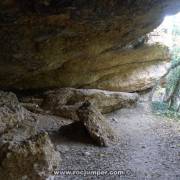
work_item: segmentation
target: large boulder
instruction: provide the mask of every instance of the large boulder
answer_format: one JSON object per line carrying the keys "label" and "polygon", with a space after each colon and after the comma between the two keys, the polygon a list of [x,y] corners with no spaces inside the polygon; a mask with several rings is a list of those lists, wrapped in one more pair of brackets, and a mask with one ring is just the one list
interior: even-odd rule
{"label": "large boulder", "polygon": [[166,49],[158,46],[138,48],[126,45],[132,44],[147,33],[151,31],[160,24],[166,14],[175,13],[180,9],[180,4],[179,0],[148,0],[144,1],[138,0],[130,0],[126,1],[122,0],[91,0],[66,0],[68,1],[56,0],[9,0],[0,2],[0,24],[1,28],[0,35],[0,87],[7,88],[33,89],[56,87],[86,87],[101,88],[110,90],[129,91],[141,90],[152,86],[155,77],[159,77],[164,71],[164,60],[167,59],[165,55]]}
{"label": "large boulder", "polygon": [[60,154],[56,152],[52,143],[47,133],[41,133],[39,129],[37,128],[38,124],[38,118],[30,112],[23,108],[20,104],[15,94],[13,93],[0,91],[0,179],[5,180],[3,179],[14,180],[25,179],[29,180],[32,179],[43,180],[50,176],[55,167],[57,167],[61,161]]}
{"label": "large boulder", "polygon": [[29,180],[33,179],[40,180],[44,180],[53,174],[53,170],[59,166],[60,162],[60,155],[56,150],[55,152],[54,147],[47,133],[42,133],[35,136],[31,136],[30,138],[25,141],[16,141],[12,138],[7,141],[8,140],[4,139],[10,136],[4,135],[3,140],[3,142],[1,137],[0,142],[0,179],[16,180],[25,179]]}
{"label": "large boulder", "polygon": [[100,90],[94,89],[85,89],[65,88],[59,88],[61,89],[46,92],[44,99],[41,106],[44,109],[55,115],[61,116],[62,117],[69,118],[74,120],[78,120],[79,119],[76,113],[77,110],[86,99],[90,102],[103,113],[109,113],[115,110],[125,107],[129,107],[135,105],[138,99],[138,95],[137,93],[133,93],[115,92]]}

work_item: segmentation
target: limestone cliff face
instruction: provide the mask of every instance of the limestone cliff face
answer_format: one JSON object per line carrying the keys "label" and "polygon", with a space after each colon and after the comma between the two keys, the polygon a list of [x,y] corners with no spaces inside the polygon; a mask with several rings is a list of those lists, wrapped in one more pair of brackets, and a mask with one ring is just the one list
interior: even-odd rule
{"label": "limestone cliff face", "polygon": [[0,33],[0,88],[18,88],[23,89],[59,87],[71,86],[72,87],[90,87],[112,90],[131,91],[144,89],[152,85],[153,80],[160,76],[161,72],[164,71],[164,64],[163,60],[167,60],[166,52],[166,48],[159,47],[144,47],[136,49],[126,50],[126,45],[137,40],[141,36],[151,31],[160,24],[165,14],[170,13],[175,13],[180,7],[180,2],[177,0],[168,1],[154,0],[139,1],[141,0],[126,1],[122,0],[94,0],[90,1],[86,0],[27,0],[7,0],[0,3],[0,24],[1,28]]}
{"label": "limestone cliff face", "polygon": [[130,92],[139,90],[143,90],[153,86],[154,82],[164,74],[166,73],[166,68],[168,67],[169,53],[168,48],[160,45],[155,45],[151,46],[143,46],[136,49],[116,50],[108,52],[105,52],[97,56],[93,59],[79,59],[75,61],[74,60],[65,62],[61,68],[54,70],[29,77],[22,81],[16,84],[17,87],[30,88],[39,88],[57,87],[55,86],[64,87],[69,87],[94,88],[110,90],[117,91],[123,91]]}

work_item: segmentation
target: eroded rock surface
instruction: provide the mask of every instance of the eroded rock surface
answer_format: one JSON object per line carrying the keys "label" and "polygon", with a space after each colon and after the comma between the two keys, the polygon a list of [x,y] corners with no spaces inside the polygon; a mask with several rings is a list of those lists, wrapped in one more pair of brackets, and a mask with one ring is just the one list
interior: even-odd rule
{"label": "eroded rock surface", "polygon": [[23,179],[31,180],[32,179],[40,180],[44,180],[48,177],[49,173],[52,173],[53,169],[58,167],[59,165],[60,158],[60,154],[54,150],[54,147],[47,133],[43,133],[35,136],[33,136],[25,141],[15,141],[12,139],[14,138],[6,140],[5,138],[3,142],[1,138],[0,145],[0,179],[16,180]]}
{"label": "eroded rock surface", "polygon": [[56,115],[75,120],[79,119],[76,113],[77,110],[86,99],[90,102],[103,113],[108,113],[121,108],[130,106],[135,105],[138,99],[138,94],[134,93],[115,92],[99,90],[95,89],[84,89],[64,88],[60,88],[60,89],[52,91],[47,92],[45,96],[44,100],[42,103],[42,108],[47,110]]}
{"label": "eroded rock surface", "polygon": [[90,1],[72,0],[65,1],[47,0],[49,1],[8,0],[0,3],[0,24],[1,28],[0,35],[0,55],[1,59],[0,64],[0,87],[9,88],[32,89],[56,87],[85,87],[98,88],[110,90],[127,91],[128,92],[147,88],[151,86],[155,78],[160,76],[164,70],[166,57],[163,55],[167,50],[161,47],[136,47],[132,46],[141,37],[150,32],[160,24],[164,16],[170,13],[176,13],[180,8],[180,0],[148,0],[144,1],[136,0],[130,0],[126,1],[122,0],[102,0],[98,1],[94,0]]}
{"label": "eroded rock surface", "polygon": [[37,129],[38,123],[38,118],[33,114],[22,107],[19,102],[15,94],[0,91],[0,125],[1,129],[0,138],[0,179],[14,180],[25,179],[29,180],[32,179],[42,180],[46,179],[59,164],[61,160],[59,153],[55,151],[50,139],[46,133],[42,133]]}
{"label": "eroded rock surface", "polygon": [[10,129],[15,127],[19,124],[24,120],[24,116],[25,114],[24,110],[20,105],[16,96],[16,95],[10,92],[6,92],[0,91],[0,136],[3,132],[4,133]]}
{"label": "eroded rock surface", "polygon": [[87,101],[82,104],[82,105],[77,111],[77,112],[80,122],[82,122],[85,127],[92,138],[98,145],[103,146],[108,146],[112,144],[117,143],[118,138],[117,137],[115,133],[111,127],[100,112],[89,102]]}

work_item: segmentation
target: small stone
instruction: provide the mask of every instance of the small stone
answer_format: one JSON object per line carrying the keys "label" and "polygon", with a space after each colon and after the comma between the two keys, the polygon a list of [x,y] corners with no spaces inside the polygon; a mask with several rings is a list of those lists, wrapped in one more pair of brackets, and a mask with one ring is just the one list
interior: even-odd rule
{"label": "small stone", "polygon": [[112,118],[113,121],[117,123],[118,122],[116,118]]}
{"label": "small stone", "polygon": [[90,156],[90,152],[84,152],[83,155],[88,156]]}

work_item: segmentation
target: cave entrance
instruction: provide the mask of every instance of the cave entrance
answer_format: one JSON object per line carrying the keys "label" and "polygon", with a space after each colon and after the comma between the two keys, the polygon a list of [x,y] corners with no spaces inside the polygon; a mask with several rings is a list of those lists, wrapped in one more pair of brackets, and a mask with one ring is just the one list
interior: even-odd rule
{"label": "cave entrance", "polygon": [[166,17],[161,25],[151,33],[148,35],[150,40],[149,41],[150,44],[155,43],[160,43],[160,44],[168,46],[170,53],[170,60],[171,60],[168,68],[166,74],[163,75],[154,88],[153,92],[152,99],[153,108],[156,110],[161,111],[161,113],[165,113],[166,115],[170,116],[174,115],[179,117],[180,111],[180,13],[177,14],[172,16],[168,16]]}

